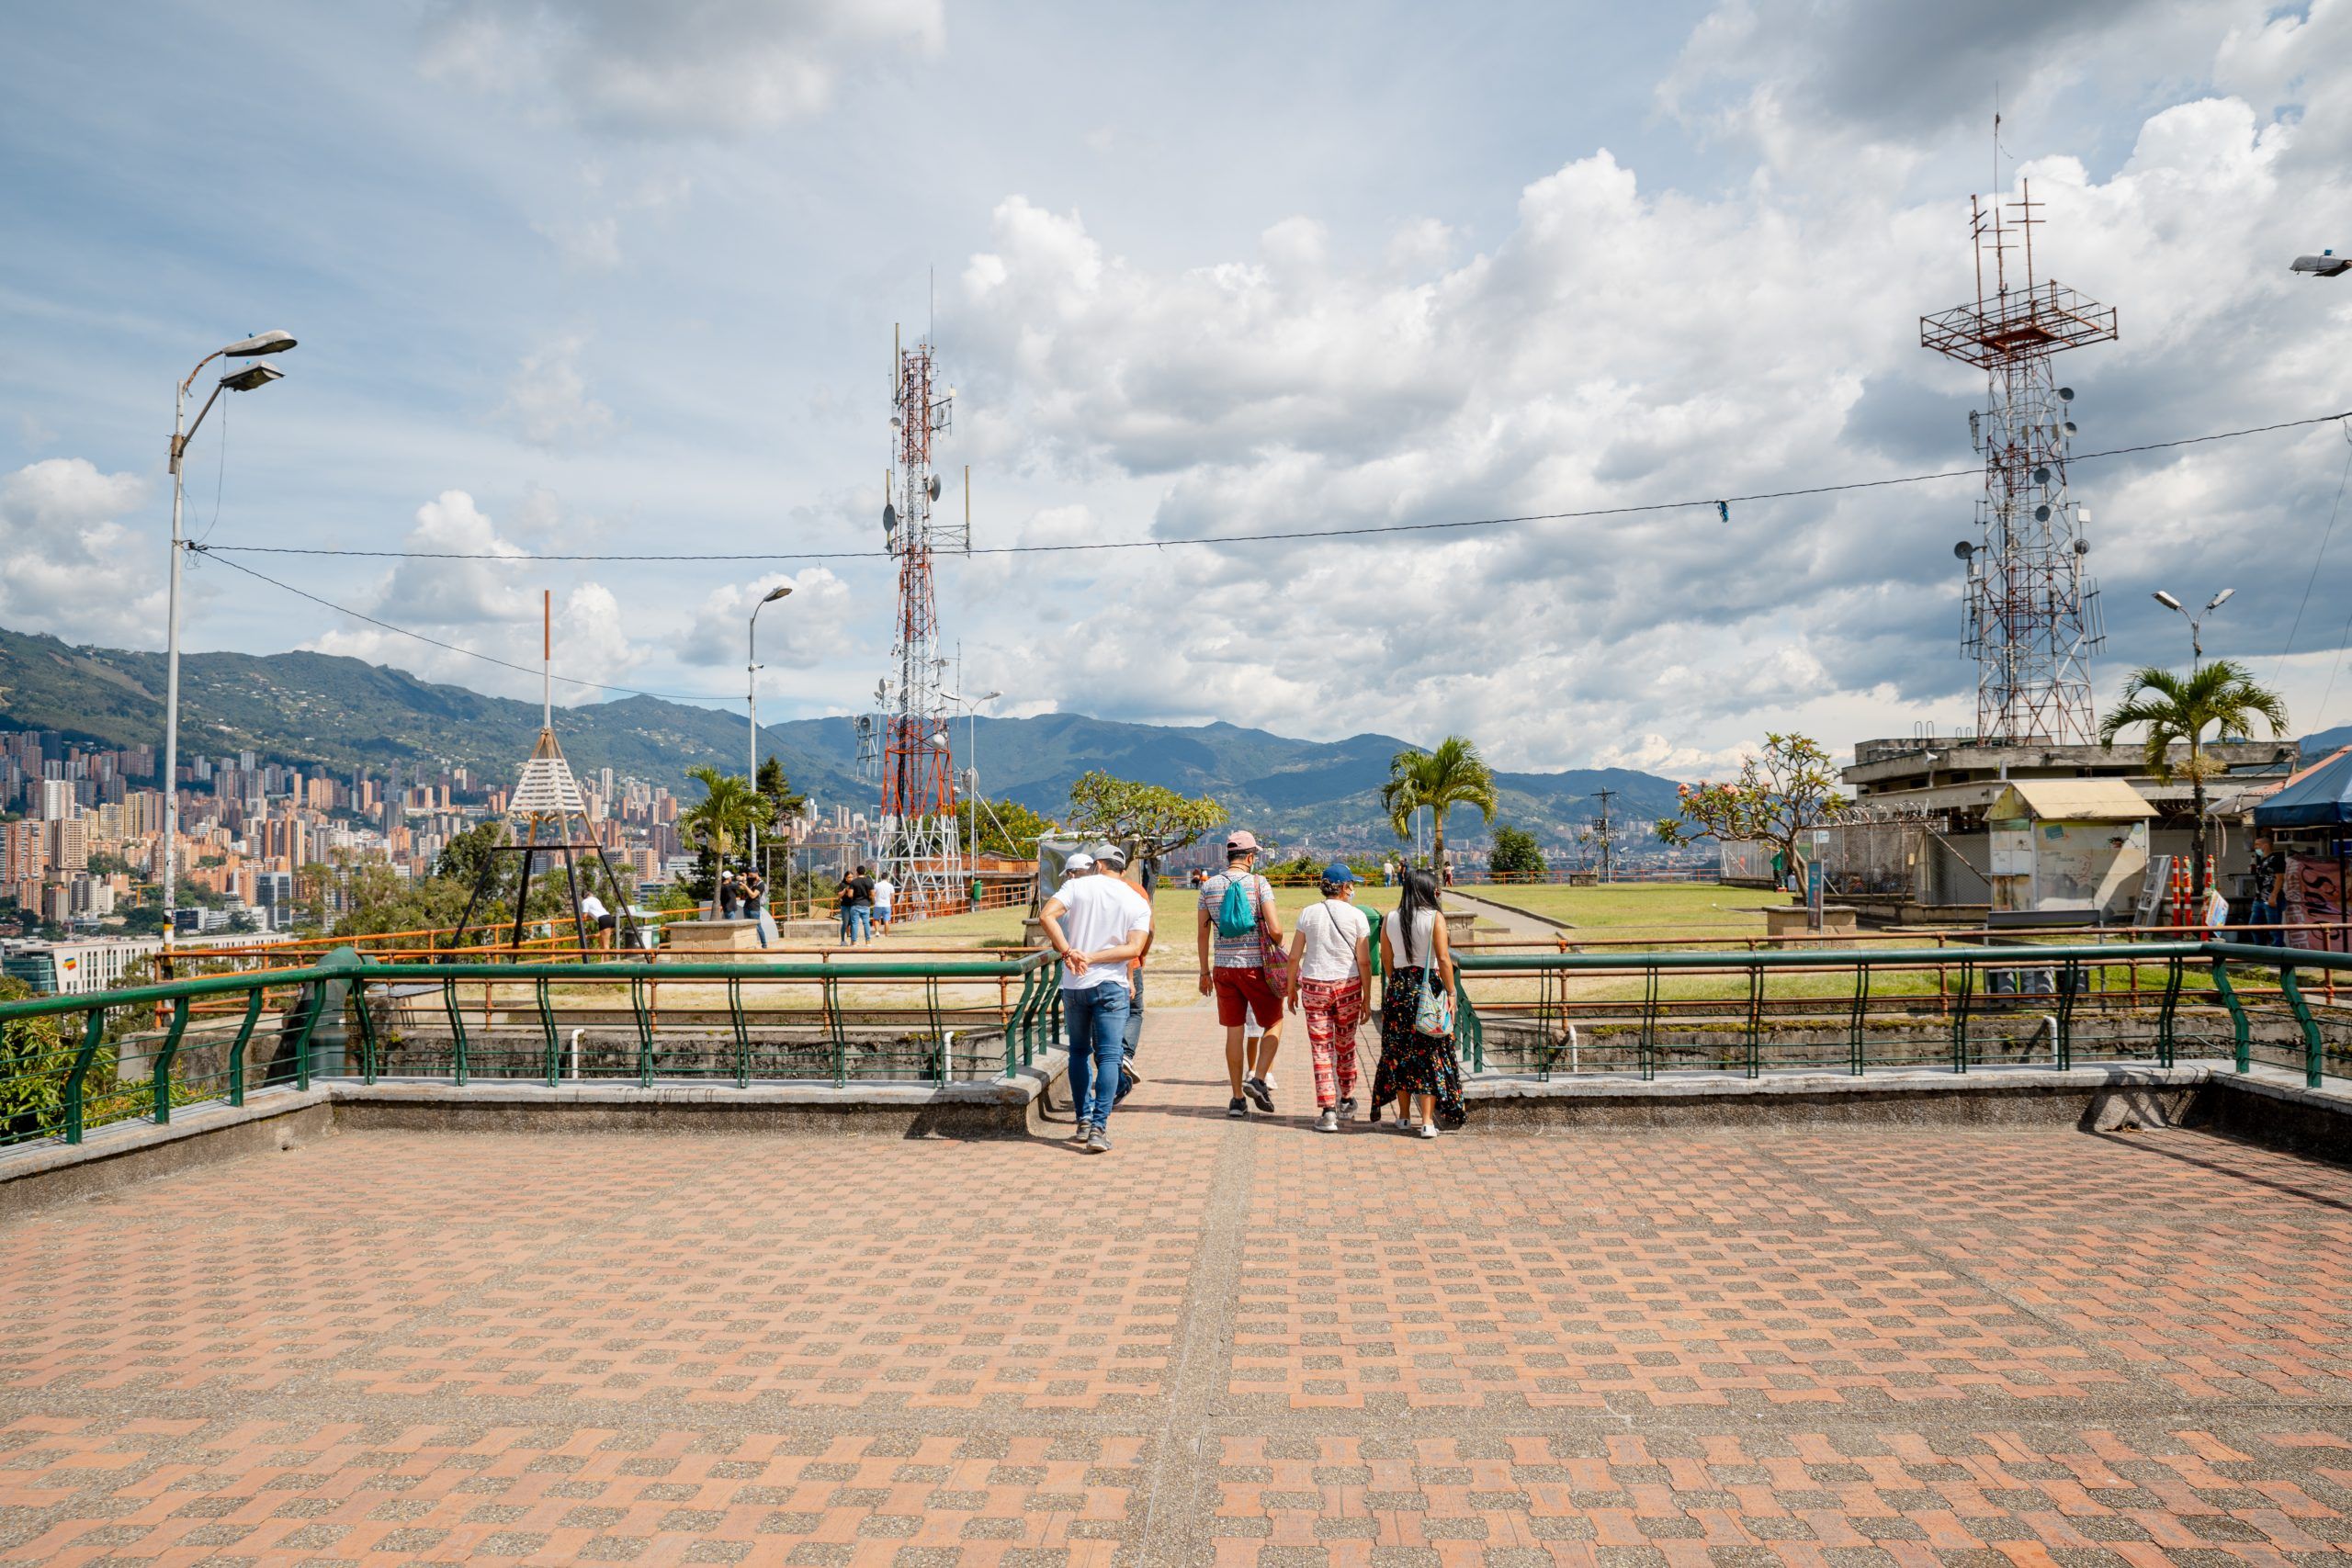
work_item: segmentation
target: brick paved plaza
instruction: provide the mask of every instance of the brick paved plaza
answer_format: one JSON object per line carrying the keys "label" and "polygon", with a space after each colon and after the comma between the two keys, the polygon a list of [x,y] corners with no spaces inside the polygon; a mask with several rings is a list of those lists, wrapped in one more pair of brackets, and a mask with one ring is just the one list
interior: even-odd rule
{"label": "brick paved plaza", "polygon": [[1302,1041],[1279,1071],[1286,1119],[1232,1123],[1204,1011],[1155,1013],[1142,1088],[1099,1157],[1048,1143],[355,1133],[126,1190],[0,1226],[0,1557],[30,1562],[742,1562],[918,1568],[1153,1563],[1637,1568],[2275,1562],[2352,1545],[2352,1174],[2195,1134],[1862,1129],[1400,1138],[1383,1130],[1313,1133]]}

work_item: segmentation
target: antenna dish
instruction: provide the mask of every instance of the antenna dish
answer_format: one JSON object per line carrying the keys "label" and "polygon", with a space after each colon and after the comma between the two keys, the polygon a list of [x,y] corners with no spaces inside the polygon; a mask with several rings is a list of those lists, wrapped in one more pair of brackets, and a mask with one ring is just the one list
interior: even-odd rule
{"label": "antenna dish", "polygon": [[2062,386],[2057,389],[2059,398],[2064,401],[2072,401],[2075,396],[2075,390],[2070,387]]}
{"label": "antenna dish", "polygon": [[2050,519],[2052,509],[2047,503],[2037,506],[2034,515],[2037,522],[2046,522]]}
{"label": "antenna dish", "polygon": [[2070,420],[2064,423],[2063,429],[2067,434],[2071,435],[2077,433],[2077,426],[2075,423]]}
{"label": "antenna dish", "polygon": [[2034,481],[2039,484],[2047,484],[2052,477],[2050,468],[2045,466],[2036,468],[2033,474]]}
{"label": "antenna dish", "polygon": [[933,474],[929,479],[927,489],[929,498],[934,502],[938,500],[942,491],[941,482],[937,475]]}
{"label": "antenna dish", "polygon": [[1973,555],[1975,547],[1972,543],[1963,540],[1953,546],[1953,556],[1963,562],[1968,561]]}
{"label": "antenna dish", "polygon": [[2086,540],[2078,537],[2074,543],[2073,549],[2077,556],[2086,555],[2090,547]]}
{"label": "antenna dish", "polygon": [[883,524],[887,535],[895,531],[899,519],[893,503],[886,502],[883,516]]}

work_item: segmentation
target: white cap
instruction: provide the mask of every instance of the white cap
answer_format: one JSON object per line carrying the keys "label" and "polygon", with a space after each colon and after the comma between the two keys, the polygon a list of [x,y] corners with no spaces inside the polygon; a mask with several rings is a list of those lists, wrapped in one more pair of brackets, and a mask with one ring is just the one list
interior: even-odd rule
{"label": "white cap", "polygon": [[1077,852],[1069,856],[1064,863],[1065,875],[1073,875],[1091,872],[1095,863],[1093,857],[1085,852]]}

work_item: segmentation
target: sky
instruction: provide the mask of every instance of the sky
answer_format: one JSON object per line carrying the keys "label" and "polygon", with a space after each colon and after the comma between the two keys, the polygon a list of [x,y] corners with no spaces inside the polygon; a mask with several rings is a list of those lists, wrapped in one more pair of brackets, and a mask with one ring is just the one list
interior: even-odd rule
{"label": "sky", "polygon": [[[134,3],[22,10],[0,73],[0,626],[108,646],[164,646],[173,387],[212,348],[265,328],[296,334],[281,383],[220,400],[187,452],[187,528],[209,545],[492,555],[476,561],[256,554],[196,557],[182,610],[186,649],[345,653],[503,695],[537,695],[537,666],[540,592],[553,592],[560,676],[742,707],[745,617],[769,587],[796,587],[760,619],[763,721],[861,711],[889,660],[895,570],[880,554],[893,332],[933,333],[956,411],[938,454],[953,494],[969,465],[974,543],[988,547],[1240,536],[1600,509],[1966,469],[1983,378],[1918,346],[1918,317],[1973,296],[1969,197],[2033,185],[2041,270],[2119,310],[2120,339],[2063,357],[2086,451],[2302,419],[2352,407],[2352,282],[2290,276],[2293,256],[2352,239],[2352,1],[1883,6],[1865,0],[1127,7],[927,0],[459,0],[358,6]],[[1720,773],[1772,730],[1801,729],[1832,747],[1974,720],[1951,544],[1973,534],[1969,478],[1769,502],[1376,536],[942,559],[942,636],[993,713],[1254,726],[1301,738],[1470,736],[1501,766]],[[2093,670],[2102,709],[2134,665],[2187,661],[2188,626],[2149,597],[2235,592],[2203,637],[2284,693],[2297,734],[2352,721],[2351,446],[2343,422],[2077,466],[2109,639]],[[538,555],[700,554],[772,557],[732,562],[532,561]]]}

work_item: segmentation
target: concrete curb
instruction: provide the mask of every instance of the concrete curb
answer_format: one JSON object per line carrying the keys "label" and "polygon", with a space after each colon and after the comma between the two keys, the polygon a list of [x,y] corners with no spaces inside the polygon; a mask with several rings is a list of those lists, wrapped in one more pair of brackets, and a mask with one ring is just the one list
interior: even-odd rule
{"label": "concrete curb", "polygon": [[130,1121],[94,1130],[81,1145],[44,1145],[0,1156],[0,1219],[97,1195],[139,1181],[252,1154],[288,1150],[348,1129],[504,1133],[668,1132],[939,1138],[1021,1138],[1050,1134],[1043,1114],[1055,1083],[1065,1076],[1066,1053],[1051,1050],[1010,1078],[933,1086],[897,1083],[856,1085],[767,1084],[741,1089],[718,1084],[660,1083],[648,1089],[628,1082],[562,1083],[401,1081],[314,1080],[311,1089],[257,1090],[242,1108],[213,1102],[177,1111],[168,1125]]}
{"label": "concrete curb", "polygon": [[2075,1125],[2089,1129],[2181,1125],[2209,1073],[2202,1064],[2165,1068],[2111,1065],[2071,1069],[1990,1066],[1962,1074],[1946,1069],[1883,1069],[1864,1075],[1786,1071],[1751,1079],[1712,1074],[1669,1074],[1649,1080],[1556,1076],[1549,1080],[1490,1077],[1465,1081],[1465,1098],[1474,1109],[1470,1127],[1521,1132],[1560,1127],[1751,1126],[1883,1122],[1911,1125]]}

